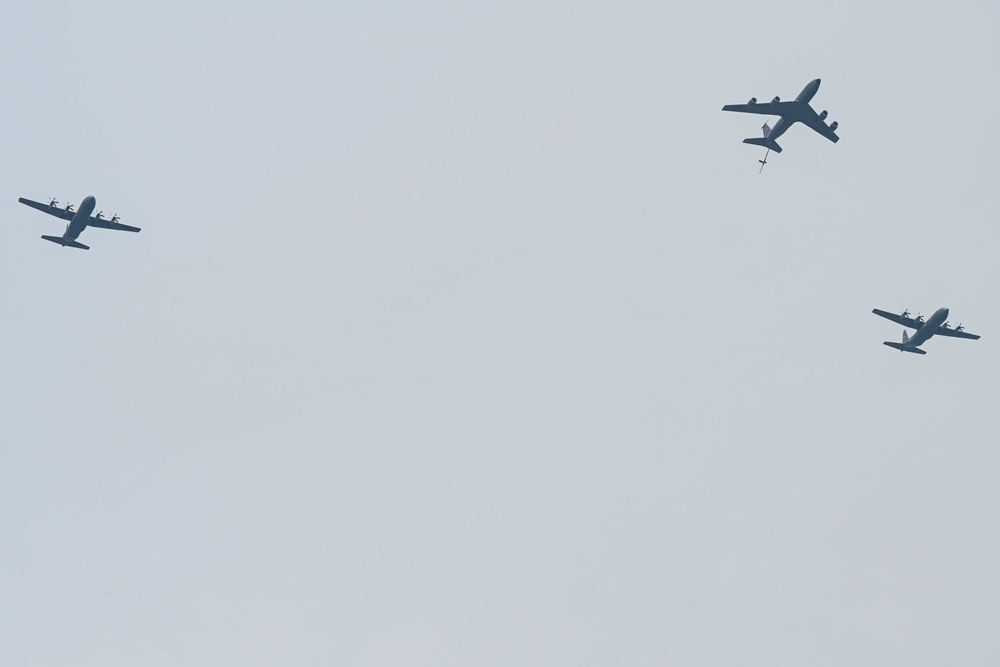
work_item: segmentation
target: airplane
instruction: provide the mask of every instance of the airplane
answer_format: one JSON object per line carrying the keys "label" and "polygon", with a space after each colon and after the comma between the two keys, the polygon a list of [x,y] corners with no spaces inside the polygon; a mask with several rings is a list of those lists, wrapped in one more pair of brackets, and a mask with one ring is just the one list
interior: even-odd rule
{"label": "airplane", "polygon": [[116,214],[109,220],[103,218],[103,211],[98,212],[97,216],[92,217],[91,214],[96,206],[96,199],[92,196],[87,196],[82,201],[77,211],[73,212],[73,205],[67,204],[64,209],[57,206],[58,202],[54,198],[47,204],[37,202],[24,198],[19,198],[18,202],[54,216],[68,221],[65,232],[62,236],[56,236],[42,235],[41,238],[67,247],[83,249],[89,249],[89,246],[82,244],[76,240],[83,230],[88,226],[122,231],[139,232],[140,228],[129,226],[118,222],[119,218]]}
{"label": "airplane", "polygon": [[911,338],[904,330],[901,344],[885,340],[884,345],[903,351],[924,355],[926,351],[918,347],[934,335],[937,335],[977,340],[982,336],[965,332],[961,324],[954,328],[950,326],[947,320],[949,308],[940,308],[926,322],[920,314],[915,318],[909,317],[910,313],[905,310],[899,315],[878,309],[873,309],[873,313],[902,325],[917,330]]}
{"label": "airplane", "polygon": [[807,84],[795,100],[790,102],[782,102],[777,95],[768,103],[758,103],[756,98],[751,98],[747,104],[725,105],[721,110],[745,113],[780,116],[772,129],[766,122],[763,126],[763,137],[744,139],[743,143],[762,146],[777,153],[782,152],[782,148],[777,144],[776,139],[786,132],[794,123],[801,122],[836,144],[840,137],[836,133],[839,124],[834,121],[828,126],[825,121],[828,115],[826,109],[817,114],[809,103],[815,95],[821,83],[821,79],[815,79]]}

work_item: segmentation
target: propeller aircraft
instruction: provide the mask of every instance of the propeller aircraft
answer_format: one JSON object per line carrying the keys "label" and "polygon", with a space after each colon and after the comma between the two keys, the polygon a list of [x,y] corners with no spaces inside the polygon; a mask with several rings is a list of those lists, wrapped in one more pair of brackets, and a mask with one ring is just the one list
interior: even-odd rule
{"label": "propeller aircraft", "polygon": [[926,322],[920,314],[915,318],[909,318],[910,313],[906,310],[899,315],[878,309],[873,309],[873,313],[902,325],[916,330],[911,338],[904,329],[901,343],[885,341],[884,345],[903,351],[919,354],[927,354],[919,346],[935,335],[978,340],[981,336],[965,332],[962,325],[952,328],[947,320],[949,313],[949,308],[939,308]]}
{"label": "propeller aircraft", "polygon": [[42,203],[19,197],[19,202],[48,214],[68,221],[64,234],[60,236],[41,235],[41,238],[63,246],[89,250],[89,246],[80,243],[76,240],[87,226],[121,231],[138,232],[142,229],[119,223],[117,214],[109,220],[103,219],[103,211],[93,218],[91,214],[96,206],[96,199],[92,196],[87,196],[82,201],[78,210],[74,212],[72,204],[68,204],[63,208],[58,208],[58,203],[54,198],[47,204]]}

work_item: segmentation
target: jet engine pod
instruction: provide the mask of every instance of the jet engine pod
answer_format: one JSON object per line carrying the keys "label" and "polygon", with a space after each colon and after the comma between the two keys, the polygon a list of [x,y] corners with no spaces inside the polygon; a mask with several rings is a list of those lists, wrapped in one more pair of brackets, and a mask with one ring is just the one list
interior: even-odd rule
{"label": "jet engine pod", "polygon": [[838,122],[835,121],[831,123],[830,128],[831,131],[835,131],[838,127],[839,126]]}
{"label": "jet engine pod", "polygon": [[819,120],[823,121],[827,118],[828,114],[827,110],[823,110],[819,115]]}
{"label": "jet engine pod", "polygon": [[776,96],[772,99],[771,103],[774,104],[780,103],[780,97]]}
{"label": "jet engine pod", "polygon": [[748,106],[752,106],[756,104],[757,103],[757,99],[754,97],[752,97],[748,102]]}

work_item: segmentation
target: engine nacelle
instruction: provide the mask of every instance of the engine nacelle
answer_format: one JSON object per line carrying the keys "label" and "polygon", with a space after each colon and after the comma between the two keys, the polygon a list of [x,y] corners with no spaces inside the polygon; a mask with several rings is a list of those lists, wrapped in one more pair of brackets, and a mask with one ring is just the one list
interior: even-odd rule
{"label": "engine nacelle", "polygon": [[827,110],[823,110],[819,115],[819,120],[822,121],[826,119],[828,115],[828,114]]}
{"label": "engine nacelle", "polygon": [[752,106],[756,104],[757,103],[757,99],[754,97],[752,97],[748,102],[748,106]]}
{"label": "engine nacelle", "polygon": [[831,131],[835,131],[839,126],[838,122],[835,121],[831,123],[830,128]]}
{"label": "engine nacelle", "polygon": [[780,103],[781,99],[777,96],[776,96],[772,99],[771,103],[774,104]]}

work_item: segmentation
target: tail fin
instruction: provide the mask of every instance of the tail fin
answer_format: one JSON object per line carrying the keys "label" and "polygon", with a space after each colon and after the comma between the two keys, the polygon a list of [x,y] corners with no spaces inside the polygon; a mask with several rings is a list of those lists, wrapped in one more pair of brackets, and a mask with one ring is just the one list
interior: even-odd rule
{"label": "tail fin", "polygon": [[902,342],[904,345],[909,342],[909,337],[906,331],[904,330],[902,334]]}
{"label": "tail fin", "polygon": [[743,143],[761,146],[768,148],[774,152],[778,153],[782,152],[782,149],[776,142],[772,141],[765,137],[759,138],[748,138],[743,140]]}
{"label": "tail fin", "polygon": [[763,135],[765,138],[769,136],[771,131],[771,127],[769,126],[767,122],[765,122],[762,127]]}
{"label": "tail fin", "polygon": [[922,355],[926,354],[926,351],[916,347],[893,342],[889,341],[885,341],[883,344],[885,345],[901,351],[914,353]]}
{"label": "tail fin", "polygon": [[71,247],[80,249],[89,250],[89,246],[85,245],[74,240],[67,239],[62,237],[42,235],[41,238],[61,245],[65,247]]}

